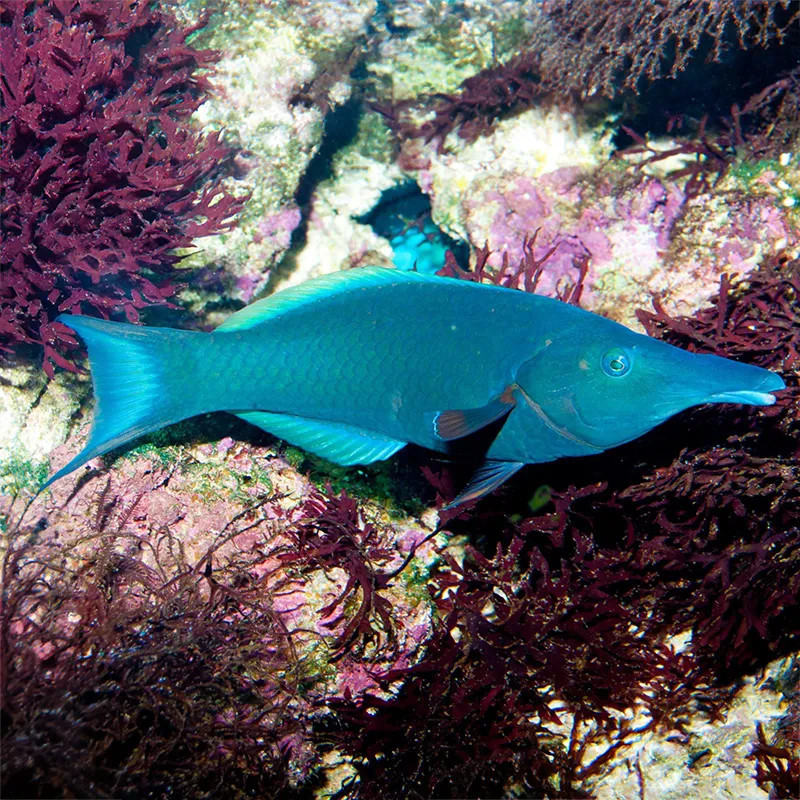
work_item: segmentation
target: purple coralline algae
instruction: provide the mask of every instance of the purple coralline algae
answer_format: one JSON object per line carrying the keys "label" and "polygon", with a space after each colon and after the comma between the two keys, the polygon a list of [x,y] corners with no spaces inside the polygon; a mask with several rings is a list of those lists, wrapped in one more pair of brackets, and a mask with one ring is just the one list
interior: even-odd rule
{"label": "purple coralline algae", "polygon": [[[559,282],[570,278],[574,258],[589,258],[584,297],[585,306],[636,328],[635,309],[647,305],[651,296],[658,295],[670,313],[688,314],[710,301],[722,273],[748,274],[762,257],[800,246],[795,207],[781,204],[767,188],[764,176],[746,182],[730,173],[705,191],[689,191],[686,176],[675,178],[668,171],[640,165],[636,156],[622,154],[611,162],[600,133],[559,123],[557,114],[530,112],[516,119],[502,122],[485,138],[473,144],[456,144],[444,154],[416,139],[405,146],[418,165],[418,182],[431,198],[434,220],[449,232],[463,236],[475,248],[487,244],[492,253],[489,263],[498,268],[505,257],[514,265],[523,255],[525,237],[538,230],[536,255],[540,257],[555,246],[539,291],[553,295]],[[516,145],[531,126],[557,130],[576,147],[574,166],[555,132],[521,148]]]}

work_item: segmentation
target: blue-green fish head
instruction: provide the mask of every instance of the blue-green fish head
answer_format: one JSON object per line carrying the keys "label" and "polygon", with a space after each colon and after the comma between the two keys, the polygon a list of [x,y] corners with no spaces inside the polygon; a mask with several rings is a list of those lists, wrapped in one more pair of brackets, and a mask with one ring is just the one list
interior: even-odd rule
{"label": "blue-green fish head", "polygon": [[610,321],[594,317],[591,325],[564,336],[553,337],[538,355],[521,366],[517,374],[517,383],[536,412],[552,427],[575,441],[600,449],[606,449],[635,439],[675,414],[688,408],[707,403],[736,403],[754,405],[772,405],[777,398],[771,393],[786,388],[782,378],[769,370],[716,356],[692,353],[630,330]]}

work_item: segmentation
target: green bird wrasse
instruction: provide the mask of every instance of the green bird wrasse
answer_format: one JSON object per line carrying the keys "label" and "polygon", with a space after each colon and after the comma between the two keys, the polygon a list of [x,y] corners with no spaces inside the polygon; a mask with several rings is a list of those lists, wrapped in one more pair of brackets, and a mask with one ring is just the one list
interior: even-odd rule
{"label": "green bird wrasse", "polygon": [[88,347],[96,403],[92,430],[85,448],[49,479],[48,484],[95,457],[157,429],[204,412],[227,411],[287,441],[341,465],[367,464],[388,458],[409,442],[443,453],[478,431],[496,431],[485,448],[485,463],[451,506],[486,495],[526,464],[597,453],[634,439],[685,408],[706,403],[772,404],[784,380],[768,370],[719,357],[691,353],[630,330],[603,317],[556,300],[501,287],[370,266],[332,274],[270,296],[235,313],[212,333],[148,327],[64,314],[57,319],[80,335]]}

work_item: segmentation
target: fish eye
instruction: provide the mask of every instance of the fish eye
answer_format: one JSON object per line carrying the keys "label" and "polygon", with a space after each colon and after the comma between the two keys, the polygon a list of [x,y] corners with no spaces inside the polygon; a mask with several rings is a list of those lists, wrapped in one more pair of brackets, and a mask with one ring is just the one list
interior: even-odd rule
{"label": "fish eye", "polygon": [[604,372],[611,377],[622,377],[630,371],[632,364],[632,360],[627,352],[620,348],[613,348],[605,352],[602,358],[601,365]]}

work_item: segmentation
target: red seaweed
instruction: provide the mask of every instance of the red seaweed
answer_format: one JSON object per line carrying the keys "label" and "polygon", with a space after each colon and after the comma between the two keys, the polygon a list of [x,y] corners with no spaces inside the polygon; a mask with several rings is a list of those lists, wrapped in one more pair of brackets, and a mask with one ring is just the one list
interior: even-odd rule
{"label": "red seaweed", "polygon": [[[339,595],[319,612],[322,618],[334,616],[323,624],[326,628],[343,627],[330,648],[339,657],[368,642],[379,643],[383,637],[391,641],[396,623],[390,603],[381,593],[392,575],[379,570],[378,566],[388,563],[395,554],[380,541],[378,527],[366,521],[357,502],[343,491],[338,495],[333,495],[329,486],[326,494],[315,493],[306,503],[303,517],[286,531],[292,542],[275,555],[284,566],[298,565],[305,573],[317,569],[342,568],[347,575],[347,582]],[[345,612],[346,606],[360,595],[355,611]]]}
{"label": "red seaweed", "polygon": [[[260,560],[258,550],[215,568],[211,558],[218,541],[197,565],[185,563],[180,543],[167,530],[153,531],[143,541],[126,529],[138,501],[108,495],[107,488],[96,497],[98,512],[90,539],[66,545],[53,536],[48,547],[25,535],[10,546],[2,562],[3,601],[0,610],[0,717],[2,721],[2,796],[9,797],[280,796],[288,781],[287,739],[304,727],[296,699],[297,659],[292,640],[272,606],[277,583],[270,592],[251,577]],[[247,524],[233,519],[221,539],[232,540]]]}
{"label": "red seaweed", "polygon": [[0,350],[10,352],[21,343],[44,347],[44,368],[52,376],[53,364],[76,370],[65,356],[77,345],[73,334],[53,320],[60,312],[87,313],[107,318],[121,313],[130,321],[137,322],[140,310],[152,305],[168,305],[177,285],[176,249],[190,246],[194,238],[229,228],[241,202],[220,188],[220,177],[229,152],[216,133],[201,137],[192,128],[188,120],[212,89],[204,71],[214,62],[214,52],[193,50],[186,42],[193,29],[179,30],[169,14],[150,3],[99,3],[86,0],[61,0],[47,4],[25,0],[1,0],[0,5],[0,170],[3,176],[2,223],[2,257],[4,276],[0,290]]}
{"label": "red seaweed", "polygon": [[[399,103],[394,109],[378,108],[401,138],[423,137],[427,141],[435,140],[440,152],[451,130],[469,142],[489,132],[498,119],[544,102],[571,106],[604,97],[622,101],[636,95],[635,112],[648,103],[646,92],[657,86],[650,103],[661,110],[664,124],[673,125],[703,114],[688,109],[687,95],[696,91],[671,92],[664,79],[682,78],[698,62],[705,61],[706,72],[696,79],[706,82],[709,63],[722,64],[734,50],[760,53],[770,48],[788,53],[788,65],[796,64],[791,43],[800,31],[800,12],[787,0],[741,3],[736,0],[678,0],[638,5],[620,0],[550,0],[543,4],[534,22],[534,34],[523,50],[504,63],[494,65],[465,80],[457,93],[432,96],[433,117],[418,126],[408,120],[408,103]],[[715,149],[719,150],[723,141],[752,158],[782,152],[797,136],[800,114],[797,69],[784,73],[780,62],[766,64],[772,74],[768,82],[752,94],[752,89],[734,95],[709,88],[711,105],[731,96],[731,104],[713,116],[725,129]],[[708,149],[704,128],[687,140]],[[720,86],[740,85],[742,79],[730,76]]]}

